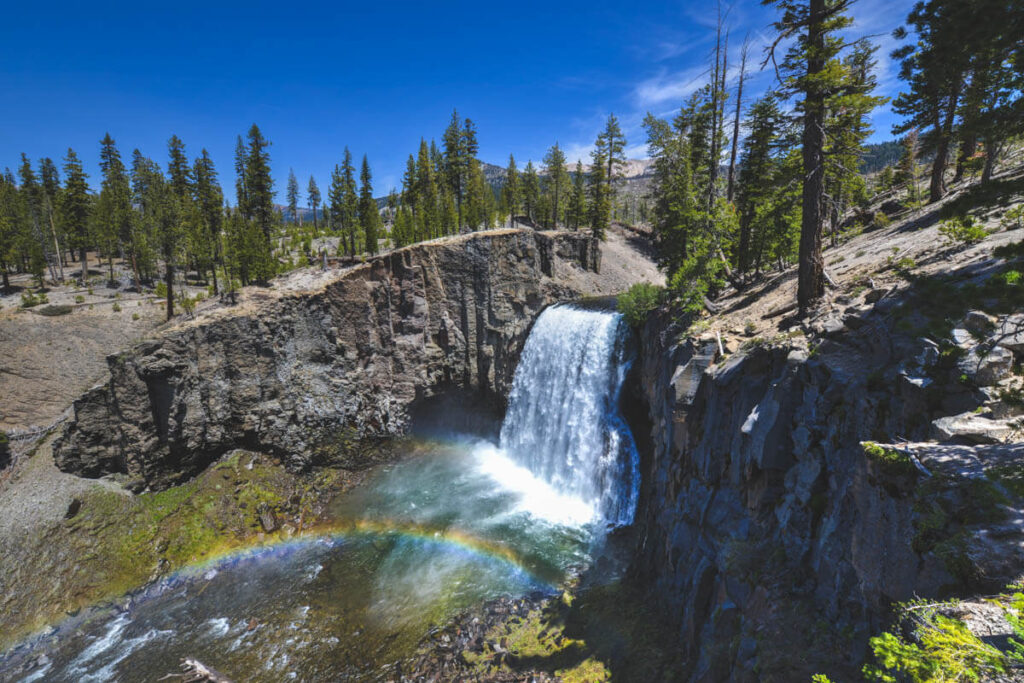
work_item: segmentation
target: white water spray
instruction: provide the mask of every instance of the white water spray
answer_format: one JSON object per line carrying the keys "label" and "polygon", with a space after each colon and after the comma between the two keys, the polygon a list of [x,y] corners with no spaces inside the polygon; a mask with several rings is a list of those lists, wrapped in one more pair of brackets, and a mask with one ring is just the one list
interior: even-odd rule
{"label": "white water spray", "polygon": [[534,325],[517,368],[500,437],[501,448],[516,462],[526,468],[560,494],[573,497],[592,507],[607,523],[620,525],[632,522],[639,486],[638,455],[634,439],[619,410],[620,392],[634,356],[629,347],[628,328],[618,313],[582,310],[568,305],[546,308]]}

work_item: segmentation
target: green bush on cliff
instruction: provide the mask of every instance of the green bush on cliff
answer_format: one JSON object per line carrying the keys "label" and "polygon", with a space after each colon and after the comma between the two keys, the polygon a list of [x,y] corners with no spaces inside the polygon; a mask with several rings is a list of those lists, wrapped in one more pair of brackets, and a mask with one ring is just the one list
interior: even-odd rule
{"label": "green bush on cliff", "polygon": [[650,283],[642,282],[631,286],[629,290],[618,297],[618,309],[633,328],[640,328],[646,321],[648,314],[660,305],[663,289]]}
{"label": "green bush on cliff", "polygon": [[970,631],[962,621],[935,613],[918,615],[920,621],[915,631],[918,642],[911,642],[900,635],[887,632],[870,639],[870,644],[875,660],[874,664],[865,665],[863,672],[868,680],[885,682],[910,681],[921,683],[936,681],[979,681],[1006,672],[1007,656],[998,649],[982,641]]}
{"label": "green bush on cliff", "polygon": [[985,229],[976,223],[974,218],[970,216],[957,216],[940,224],[938,231],[945,239],[947,245],[965,246],[979,242],[987,236]]}

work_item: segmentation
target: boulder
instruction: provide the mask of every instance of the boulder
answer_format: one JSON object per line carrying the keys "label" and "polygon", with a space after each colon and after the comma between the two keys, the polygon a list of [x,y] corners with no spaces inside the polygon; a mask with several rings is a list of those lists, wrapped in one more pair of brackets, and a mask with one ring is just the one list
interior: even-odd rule
{"label": "boulder", "polygon": [[959,359],[957,366],[961,375],[966,376],[967,380],[977,386],[983,387],[997,384],[1010,376],[1014,358],[1012,353],[1001,345],[988,349],[981,345],[975,345],[969,352]]}
{"label": "boulder", "polygon": [[1006,317],[1000,323],[993,337],[993,339],[998,345],[1008,349],[1017,356],[1024,356],[1024,314],[1015,314]]}
{"label": "boulder", "polygon": [[934,438],[941,441],[952,441],[957,440],[983,444],[1004,443],[1014,430],[1009,421],[990,419],[971,412],[967,412],[958,415],[940,418],[933,421],[932,425]]}
{"label": "boulder", "polygon": [[986,337],[992,332],[996,325],[996,319],[982,311],[972,310],[965,315],[962,323],[962,327],[979,337]]}

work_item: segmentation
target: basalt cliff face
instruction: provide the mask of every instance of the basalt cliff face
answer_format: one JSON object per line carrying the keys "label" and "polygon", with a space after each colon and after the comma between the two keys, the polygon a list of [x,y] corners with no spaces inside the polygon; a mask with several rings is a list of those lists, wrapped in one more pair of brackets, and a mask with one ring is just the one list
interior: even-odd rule
{"label": "basalt cliff face", "polygon": [[518,355],[534,318],[549,303],[595,293],[586,287],[600,267],[598,242],[580,233],[503,230],[421,244],[388,253],[346,270],[309,276],[313,283],[279,282],[273,289],[249,294],[235,307],[205,312],[122,354],[108,357],[110,379],[74,401],[74,416],[55,445],[55,459],[60,469],[89,477],[118,472],[130,475],[134,488],[159,488],[196,474],[227,450],[243,446],[272,454],[296,469],[323,461],[346,467],[363,467],[370,457],[367,445],[406,432],[410,409],[416,401],[453,389],[478,393],[483,399],[500,400],[507,394]]}
{"label": "basalt cliff face", "polygon": [[[894,601],[999,590],[1020,573],[1024,536],[1019,503],[994,473],[1024,463],[1023,445],[959,437],[959,442],[927,442],[944,416],[986,407],[997,414],[1008,407],[984,403],[996,378],[979,373],[964,377],[962,362],[977,350],[940,354],[937,344],[898,332],[893,319],[900,302],[887,300],[854,308],[851,313],[772,340],[752,340],[723,359],[716,338],[690,339],[665,314],[652,316],[643,331],[642,390],[650,407],[652,445],[644,467],[633,578],[666,606],[691,665],[692,680],[808,680],[814,671],[827,672],[837,680],[857,679],[870,637],[887,627],[887,611]],[[998,339],[978,343],[968,335],[968,344],[984,350],[985,358],[1002,358]],[[901,436],[918,442],[892,447],[862,442],[894,440]]]}

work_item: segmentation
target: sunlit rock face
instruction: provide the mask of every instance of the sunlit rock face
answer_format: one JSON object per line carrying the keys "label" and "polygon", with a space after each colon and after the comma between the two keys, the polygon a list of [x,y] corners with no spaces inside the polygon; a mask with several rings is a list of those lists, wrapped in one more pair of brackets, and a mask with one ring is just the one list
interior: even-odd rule
{"label": "sunlit rock face", "polygon": [[[943,367],[935,344],[900,330],[887,316],[871,314],[856,327],[821,341],[796,334],[751,344],[724,359],[714,337],[692,340],[668,316],[652,316],[642,334],[641,382],[650,410],[652,448],[641,468],[643,485],[637,512],[638,542],[631,575],[660,601],[677,624],[679,643],[691,662],[693,681],[808,680],[815,671],[827,671],[836,679],[858,679],[870,637],[887,627],[891,603],[914,598],[997,592],[1016,578],[1024,561],[1024,533],[1007,506],[984,505],[981,490],[994,501],[1007,495],[983,483],[982,463],[1000,464],[1024,456],[1022,445],[897,444],[909,467],[895,469],[873,458],[863,443],[888,438],[927,441],[937,417],[975,407],[985,395],[964,383],[955,362]],[[924,469],[919,471],[906,454],[913,450]]]}
{"label": "sunlit rock face", "polygon": [[294,468],[325,461],[352,468],[369,464],[368,444],[406,432],[412,403],[450,389],[479,393],[484,400],[503,401],[509,390],[517,358],[533,320],[548,303],[587,295],[588,276],[600,270],[597,241],[580,233],[501,230],[411,246],[370,259],[363,265],[317,277],[305,289],[286,280],[270,290],[250,295],[235,307],[210,311],[108,360],[110,379],[75,401],[74,416],[53,449],[60,469],[90,477],[119,471],[131,475],[137,487],[163,487],[195,474],[228,449],[246,447],[274,454]]}

